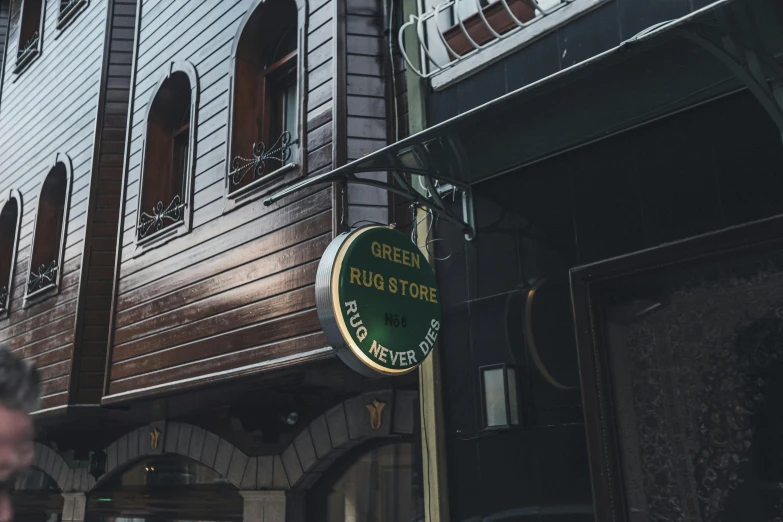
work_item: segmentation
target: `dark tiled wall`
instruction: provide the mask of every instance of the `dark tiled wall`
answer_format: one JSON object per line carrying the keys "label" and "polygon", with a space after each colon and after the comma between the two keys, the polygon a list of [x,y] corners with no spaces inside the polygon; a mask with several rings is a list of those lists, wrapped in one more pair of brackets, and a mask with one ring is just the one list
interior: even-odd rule
{"label": "dark tiled wall", "polygon": [[[553,377],[567,386],[579,383],[568,284],[569,268],[758,219],[783,213],[783,144],[780,133],[752,96],[743,92],[476,186],[477,239],[466,243],[456,229],[444,223],[439,226],[438,256],[446,259],[437,263],[444,309],[443,350],[447,440],[452,520],[459,521],[511,510],[568,507],[573,510],[589,504],[591,496],[579,392],[555,389],[534,366],[522,327],[526,293],[514,291],[541,277],[548,279],[533,304],[533,333],[544,365]],[[513,361],[521,367],[521,392],[525,429],[493,435],[482,433],[478,366]],[[545,519],[569,522],[593,520],[590,515],[567,514]]]}
{"label": "dark tiled wall", "polygon": [[431,94],[428,100],[428,125],[434,125],[557,72],[613,48],[647,28],[658,23],[678,18],[714,2],[714,0],[613,0],[556,30],[478,73],[442,91]]}

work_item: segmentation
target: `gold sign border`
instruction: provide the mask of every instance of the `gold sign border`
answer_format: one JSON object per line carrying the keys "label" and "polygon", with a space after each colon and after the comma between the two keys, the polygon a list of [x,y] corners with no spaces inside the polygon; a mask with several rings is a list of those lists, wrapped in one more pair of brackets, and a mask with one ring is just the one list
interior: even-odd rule
{"label": "gold sign border", "polygon": [[344,341],[354,355],[365,365],[378,372],[388,376],[393,376],[402,375],[410,372],[416,370],[421,363],[406,369],[397,370],[387,368],[378,364],[367,356],[359,347],[355,342],[345,322],[342,311],[339,292],[339,281],[343,266],[343,261],[348,249],[353,242],[367,231],[379,228],[391,228],[380,226],[372,226],[359,229],[348,237],[345,242],[341,245],[333,265],[331,281],[331,291],[332,305],[336,323]]}

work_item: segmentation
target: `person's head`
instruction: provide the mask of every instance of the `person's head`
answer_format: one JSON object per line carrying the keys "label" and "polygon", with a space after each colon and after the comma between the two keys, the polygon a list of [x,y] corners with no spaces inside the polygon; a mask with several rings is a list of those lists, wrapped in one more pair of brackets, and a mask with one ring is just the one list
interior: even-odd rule
{"label": "person's head", "polygon": [[35,368],[16,358],[4,346],[0,345],[0,522],[10,522],[13,516],[11,505],[11,493],[17,478],[31,463],[33,456],[33,427],[30,413],[37,409],[39,398],[39,377]]}

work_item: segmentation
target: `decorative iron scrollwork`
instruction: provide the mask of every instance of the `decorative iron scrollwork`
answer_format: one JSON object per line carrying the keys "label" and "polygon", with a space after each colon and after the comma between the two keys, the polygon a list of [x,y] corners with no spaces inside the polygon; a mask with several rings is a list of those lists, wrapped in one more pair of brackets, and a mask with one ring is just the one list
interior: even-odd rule
{"label": "decorative iron scrollwork", "polygon": [[37,272],[31,270],[28,283],[28,294],[35,292],[55,283],[55,279],[58,272],[58,264],[57,260],[53,260],[49,265],[41,264]]}
{"label": "decorative iron scrollwork", "polygon": [[24,59],[28,54],[37,49],[38,44],[39,40],[39,33],[37,30],[30,39],[22,45],[20,47],[18,51],[18,56],[17,60],[20,61]]}
{"label": "decorative iron scrollwork", "polygon": [[0,286],[0,312],[3,312],[7,310],[7,303],[9,292],[8,286]]}
{"label": "decorative iron scrollwork", "polygon": [[142,211],[137,229],[138,238],[142,239],[153,233],[157,232],[168,226],[177,223],[183,219],[185,206],[180,195],[176,195],[170,203],[164,209],[164,204],[161,200],[156,204],[152,210],[152,214]]}
{"label": "decorative iron scrollwork", "polygon": [[292,140],[291,133],[286,130],[277,140],[272,146],[269,151],[266,151],[266,145],[262,142],[254,143],[252,151],[254,157],[250,159],[239,156],[233,158],[229,175],[230,183],[235,187],[241,185],[248,173],[252,172],[254,181],[262,177],[265,173],[267,163],[272,161],[279,162],[281,167],[287,163],[291,157],[292,146],[298,143],[298,140]]}

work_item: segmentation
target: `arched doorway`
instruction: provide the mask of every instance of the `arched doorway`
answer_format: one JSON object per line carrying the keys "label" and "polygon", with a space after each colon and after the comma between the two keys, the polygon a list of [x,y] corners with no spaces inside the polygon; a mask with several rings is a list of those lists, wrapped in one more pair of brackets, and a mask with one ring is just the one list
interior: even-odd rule
{"label": "arched doorway", "polygon": [[13,500],[14,504],[16,522],[59,522],[62,512],[64,499],[60,488],[53,478],[39,469],[31,468],[17,482]]}
{"label": "arched doorway", "polygon": [[87,519],[91,521],[121,522],[132,519],[136,522],[147,520],[195,520],[220,522],[225,521],[242,521],[243,501],[236,487],[216,471],[192,459],[178,455],[167,454],[147,457],[134,463],[123,471],[112,476],[90,493],[87,509]]}
{"label": "arched doorway", "polygon": [[309,493],[307,514],[309,522],[411,522],[424,521],[425,506],[420,449],[412,439],[389,444],[388,442],[361,446],[333,467]]}

